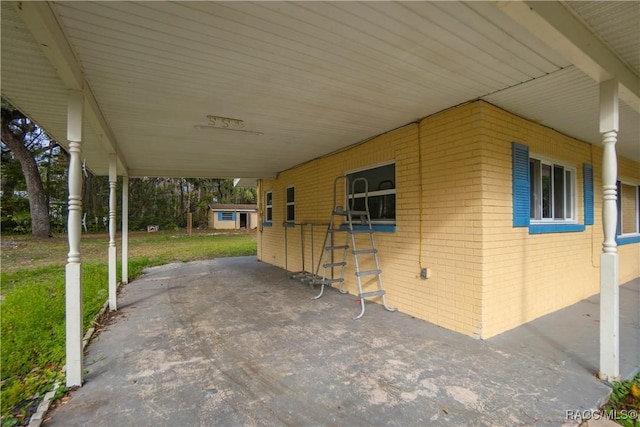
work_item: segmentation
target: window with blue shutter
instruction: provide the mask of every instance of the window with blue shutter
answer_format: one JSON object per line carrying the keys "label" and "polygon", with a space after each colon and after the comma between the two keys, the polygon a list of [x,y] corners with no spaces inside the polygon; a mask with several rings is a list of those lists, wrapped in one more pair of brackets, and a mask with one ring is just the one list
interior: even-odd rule
{"label": "window with blue shutter", "polygon": [[[534,234],[585,231],[585,225],[576,223],[575,206],[575,193],[576,171],[572,166],[551,160],[534,158],[530,157],[528,146],[514,142],[512,144],[513,227],[528,227],[529,234]],[[593,210],[593,175],[591,169],[591,213]],[[585,214],[589,207],[585,206]],[[593,223],[593,213],[590,218]],[[586,185],[582,190],[586,192]]]}
{"label": "window with blue shutter", "polygon": [[218,220],[221,221],[235,221],[235,213],[233,212],[218,212]]}

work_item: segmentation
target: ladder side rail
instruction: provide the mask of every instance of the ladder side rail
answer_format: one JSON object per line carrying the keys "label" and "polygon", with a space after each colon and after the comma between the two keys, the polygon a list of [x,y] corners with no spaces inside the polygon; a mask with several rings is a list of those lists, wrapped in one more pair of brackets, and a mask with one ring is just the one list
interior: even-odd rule
{"label": "ladder side rail", "polygon": [[[347,192],[347,196],[349,203],[349,212],[356,212],[360,219],[361,226],[364,221],[368,227],[369,231],[373,231],[372,223],[369,205],[368,201],[369,197],[369,187],[368,180],[363,177],[358,177],[351,182],[351,185]],[[356,194],[361,194],[364,193],[364,210],[360,210],[356,211],[355,208]],[[361,193],[356,193],[356,185],[359,181],[364,183],[364,191]],[[360,216],[360,212],[365,212],[364,217]],[[353,220],[353,215],[351,218],[351,223]]]}
{"label": "ladder side rail", "polygon": [[[325,286],[337,282],[341,283],[339,290],[342,293],[347,293],[342,290],[342,284],[344,281],[344,268],[346,264],[346,251],[348,248],[348,244],[341,247],[332,246],[334,245],[334,236],[333,236],[335,229],[332,229],[330,224],[325,237],[325,243],[328,239],[328,236],[331,235],[331,241],[328,246],[324,245],[324,262],[322,263],[323,271],[322,278],[320,281],[321,288],[319,294],[313,299],[319,299],[323,294]],[[340,278],[335,279],[334,268],[337,263],[334,262],[334,251],[340,249],[343,251],[343,260],[340,264],[341,269],[340,272],[341,273]],[[331,273],[331,278],[329,278],[329,270]]]}
{"label": "ladder side rail", "polygon": [[[368,205],[368,182],[364,177],[355,178],[351,184],[350,192],[348,190],[349,208],[347,213],[348,229],[349,229],[348,234],[350,234],[352,245],[352,251],[354,259],[354,265],[358,286],[358,296],[361,306],[361,313],[354,319],[359,319],[364,315],[365,305],[365,301],[363,295],[364,294],[362,280],[360,273],[360,268],[357,250],[356,238],[353,225],[353,214],[355,210],[355,190],[356,184],[360,181],[364,183],[365,196],[364,200],[365,208],[365,219],[370,225],[370,221]],[[359,213],[360,222],[362,222],[362,218]]]}
{"label": "ladder side rail", "polygon": [[[343,279],[339,281],[340,285],[337,290],[342,294],[346,294],[348,292],[343,289],[344,285],[344,274],[347,267],[347,251],[349,248],[349,236],[345,236],[344,247],[342,251],[342,260],[340,263],[340,278]],[[335,276],[332,272],[331,278],[335,278]],[[333,273],[333,266],[331,270]]]}
{"label": "ladder side rail", "polygon": [[[348,212],[348,199],[349,179],[347,175],[342,175],[335,178],[334,183],[332,222],[336,215],[343,215],[345,208]],[[344,285],[344,280],[347,258],[347,250],[349,245],[348,234],[345,238],[344,249],[342,252],[340,271],[339,277],[341,278],[338,290],[343,294],[348,292],[343,289]],[[344,182],[343,186],[345,198],[344,208],[342,212],[338,212],[338,201],[337,196],[339,185],[342,181]],[[332,250],[331,264],[335,263],[335,255]],[[335,274],[334,267],[331,267],[332,275],[331,274],[332,279],[335,279]],[[335,242],[334,236],[332,232],[332,246]],[[342,224],[336,228],[334,222],[333,227],[335,229],[339,229]]]}
{"label": "ladder side rail", "polygon": [[368,188],[368,181],[366,178],[362,177],[355,178],[351,183],[350,189],[349,186],[349,180],[346,176],[347,188],[347,198],[349,202],[349,211],[354,211],[355,205],[356,183],[360,182],[364,182],[364,193],[365,195],[364,200],[365,210],[367,213],[367,217],[369,218],[368,193],[369,193]]}
{"label": "ladder side rail", "polygon": [[[337,212],[338,203],[337,196],[339,184],[342,180],[346,183],[345,188],[345,194],[349,193],[348,192],[348,178],[346,175],[343,175],[339,176],[334,179],[333,192],[333,209],[332,214]],[[345,205],[346,209],[347,205]]]}
{"label": "ladder side rail", "polygon": [[[397,308],[392,308],[387,304],[386,297],[386,292],[384,288],[383,278],[381,273],[377,275],[378,286],[383,305],[386,310],[392,312],[397,311]],[[373,252],[374,260],[376,268],[380,273],[381,271],[380,266],[379,254],[377,250]],[[373,249],[377,248],[374,233],[369,234],[371,238],[371,242]]]}

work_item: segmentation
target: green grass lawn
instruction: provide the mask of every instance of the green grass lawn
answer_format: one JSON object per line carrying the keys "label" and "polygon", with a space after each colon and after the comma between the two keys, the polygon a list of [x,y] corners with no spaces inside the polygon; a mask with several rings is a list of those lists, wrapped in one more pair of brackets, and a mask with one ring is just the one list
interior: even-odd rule
{"label": "green grass lawn", "polygon": [[[51,389],[55,380],[61,376],[60,372],[65,360],[65,327],[64,272],[68,248],[66,236],[59,236],[43,241],[24,236],[8,236],[2,235],[2,270],[0,274],[0,311],[1,319],[0,332],[1,414],[3,427],[27,422],[27,404],[38,400],[33,398]],[[182,231],[152,233],[140,232],[129,234],[129,280],[133,280],[147,267],[169,263],[233,256],[256,255],[256,232],[200,232],[190,236]],[[83,310],[85,332],[108,297],[107,253],[108,235],[83,235],[81,243],[83,282]],[[118,257],[120,260],[120,246],[118,241]],[[120,263],[118,263],[118,278],[120,278]]]}

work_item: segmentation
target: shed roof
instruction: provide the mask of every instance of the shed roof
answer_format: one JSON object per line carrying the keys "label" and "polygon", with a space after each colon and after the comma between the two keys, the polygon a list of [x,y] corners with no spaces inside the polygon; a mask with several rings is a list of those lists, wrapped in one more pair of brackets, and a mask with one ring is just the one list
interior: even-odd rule
{"label": "shed roof", "polygon": [[212,211],[257,211],[257,205],[253,204],[210,204],[209,206]]}

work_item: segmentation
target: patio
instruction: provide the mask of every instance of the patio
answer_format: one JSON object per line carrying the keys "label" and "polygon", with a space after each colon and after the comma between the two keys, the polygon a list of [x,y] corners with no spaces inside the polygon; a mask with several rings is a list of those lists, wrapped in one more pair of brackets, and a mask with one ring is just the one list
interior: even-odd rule
{"label": "patio", "polygon": [[[606,398],[610,388],[595,377],[598,367],[598,302],[596,296],[486,341],[475,340],[399,313],[389,313],[377,304],[369,304],[363,320],[351,320],[360,311],[354,297],[329,289],[320,300],[311,300],[317,291],[287,277],[284,271],[248,256],[162,266],[147,270],[144,275],[128,284],[119,295],[119,309],[110,325],[89,345],[85,356],[86,382],[65,404],[50,412],[46,426],[154,425],[158,426],[233,425],[545,425],[580,424],[567,418],[567,411],[593,410]],[[640,278],[620,288],[621,374],[629,377],[640,364]]]}

